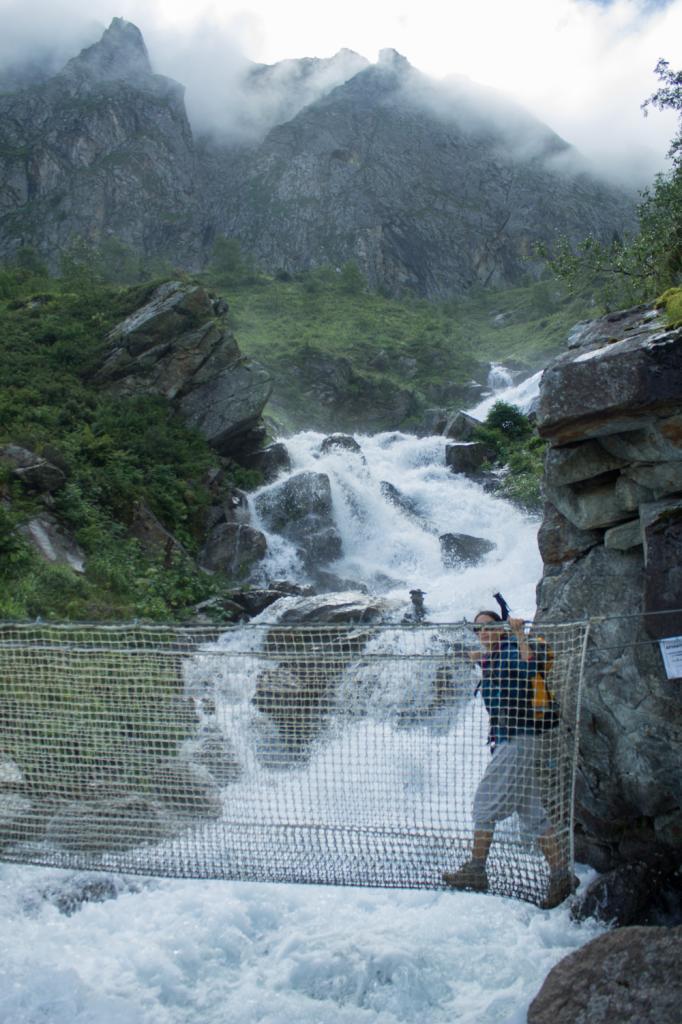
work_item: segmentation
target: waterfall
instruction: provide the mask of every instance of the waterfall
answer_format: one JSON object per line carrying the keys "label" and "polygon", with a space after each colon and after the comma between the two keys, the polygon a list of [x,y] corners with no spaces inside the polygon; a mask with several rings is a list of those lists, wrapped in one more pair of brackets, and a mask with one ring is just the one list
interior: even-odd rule
{"label": "waterfall", "polygon": [[[251,496],[253,510],[260,494],[278,488],[286,478],[305,471],[326,474],[331,486],[334,522],[344,545],[341,557],[324,568],[351,584],[408,606],[410,589],[424,590],[428,620],[434,622],[453,621],[489,605],[493,591],[502,590],[517,615],[532,616],[535,607],[534,588],[542,569],[536,542],[537,521],[461,474],[454,474],[445,464],[445,445],[451,442],[442,436],[418,437],[395,431],[355,437],[362,454],[337,447],[322,452],[323,434],[307,431],[287,439],[293,469]],[[260,582],[284,577],[306,583],[308,579],[292,543],[267,531],[254,510],[254,523],[267,534],[269,553],[260,570]],[[443,564],[439,535],[459,532],[493,542],[495,547],[478,565],[450,567]]]}
{"label": "waterfall", "polygon": [[511,384],[511,376],[507,373],[507,380],[506,384],[500,375],[498,385],[492,385],[492,370],[488,380],[489,386],[493,386],[493,392],[475,406],[468,410],[469,414],[480,420],[484,420],[495,403],[501,401],[517,406],[524,413],[528,414],[533,408],[539,394],[539,385],[544,370],[540,370],[517,385]]}

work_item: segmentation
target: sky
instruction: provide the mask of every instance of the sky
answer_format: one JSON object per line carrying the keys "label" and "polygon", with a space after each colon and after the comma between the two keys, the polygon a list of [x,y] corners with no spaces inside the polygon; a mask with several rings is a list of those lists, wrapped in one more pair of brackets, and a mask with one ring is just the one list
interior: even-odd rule
{"label": "sky", "polygon": [[382,47],[396,48],[418,69],[438,79],[459,74],[496,89],[519,102],[614,176],[639,178],[643,182],[665,167],[665,154],[676,123],[673,113],[653,111],[645,119],[639,106],[658,86],[653,70],[660,56],[667,59],[673,68],[682,68],[682,0],[499,0],[453,0],[445,6],[441,0],[346,0],[338,4],[320,4],[318,0],[241,0],[5,0],[0,0],[4,36],[0,42],[0,66],[40,46],[60,47],[66,57],[93,40],[115,15],[134,22],[143,32],[155,70],[184,82],[190,114],[210,120],[220,108],[220,95],[233,86],[235,69],[246,59],[267,64],[292,57],[328,57],[346,46],[373,61]]}

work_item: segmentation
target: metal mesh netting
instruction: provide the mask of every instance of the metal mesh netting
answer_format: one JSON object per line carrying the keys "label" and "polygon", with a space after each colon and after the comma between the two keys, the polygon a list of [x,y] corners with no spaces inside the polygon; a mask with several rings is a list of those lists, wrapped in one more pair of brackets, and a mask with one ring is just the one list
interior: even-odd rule
{"label": "metal mesh netting", "polygon": [[[488,736],[490,722],[469,653],[479,649],[474,633],[464,625],[244,626],[229,629],[0,624],[0,859],[17,862],[152,875],[400,887],[440,887],[443,872],[455,870],[470,855],[474,829],[473,805],[491,758]],[[550,873],[536,836],[549,826],[567,866],[572,862],[572,804],[579,691],[586,634],[586,624],[537,627],[548,653],[545,668],[556,721],[529,729],[527,700],[522,712],[512,682],[494,717],[503,716],[511,735],[523,731],[526,754],[516,765],[512,788],[528,813],[499,809],[488,864],[489,890],[541,903]],[[539,803],[547,818],[535,829],[527,806]]]}

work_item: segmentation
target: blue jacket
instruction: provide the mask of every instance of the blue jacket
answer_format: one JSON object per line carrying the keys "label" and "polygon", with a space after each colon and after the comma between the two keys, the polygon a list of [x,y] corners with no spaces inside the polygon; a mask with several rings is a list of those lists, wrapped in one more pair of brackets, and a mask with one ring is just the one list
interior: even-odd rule
{"label": "blue jacket", "polygon": [[532,682],[539,666],[534,657],[525,662],[521,657],[515,637],[505,635],[495,650],[481,661],[483,673],[481,685],[482,696],[490,717],[489,743],[493,746],[506,741],[517,735],[535,733],[538,729],[532,706],[533,687]]}

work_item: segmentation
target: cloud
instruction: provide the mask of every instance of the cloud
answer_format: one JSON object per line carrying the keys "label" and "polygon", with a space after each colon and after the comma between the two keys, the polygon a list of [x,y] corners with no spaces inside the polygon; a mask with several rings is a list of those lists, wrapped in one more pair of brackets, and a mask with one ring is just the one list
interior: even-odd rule
{"label": "cloud", "polygon": [[[118,0],[114,11],[109,0],[0,0],[4,33],[0,41],[0,66],[38,52],[57,65],[94,40],[115,14],[135,22],[143,31],[155,70],[180,80],[187,88],[187,103],[195,126],[237,132],[259,113],[264,120],[285,116],[294,93],[306,102],[315,95],[315,75],[299,81],[294,64],[283,69],[283,80],[262,80],[258,105],[251,91],[243,89],[244,74],[252,61],[271,63],[287,58],[329,57],[345,46],[374,60],[380,48],[395,47],[423,72],[439,78],[459,74],[504,93],[521,104],[614,177],[643,182],[664,166],[664,156],[677,122],[672,113],[654,112],[644,120],[639,104],[657,88],[653,69],[659,57],[666,57],[674,67],[682,66],[682,0],[487,0],[442,5],[442,0],[375,0],[347,0],[341,5],[320,5],[318,0],[251,0],[249,6],[229,0]],[[342,77],[346,72],[340,63],[333,71]]]}

